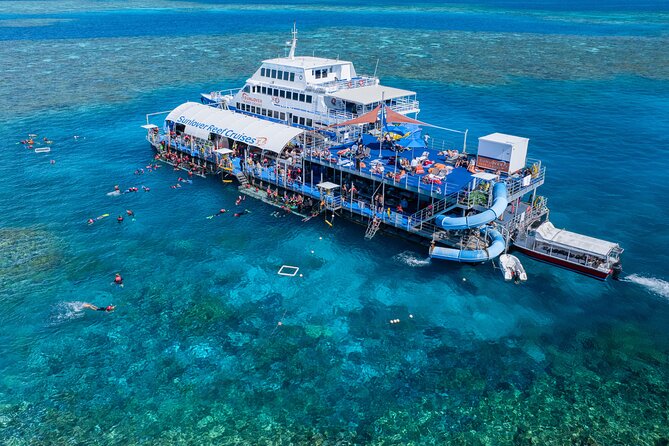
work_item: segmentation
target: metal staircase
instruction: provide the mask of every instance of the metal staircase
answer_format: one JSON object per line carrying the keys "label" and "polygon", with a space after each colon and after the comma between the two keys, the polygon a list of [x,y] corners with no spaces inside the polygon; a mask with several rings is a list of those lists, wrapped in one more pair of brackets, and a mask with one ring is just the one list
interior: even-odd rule
{"label": "metal staircase", "polygon": [[247,178],[245,174],[240,171],[238,171],[234,173],[239,182],[241,187],[246,188],[248,187],[249,183]]}
{"label": "metal staircase", "polygon": [[365,235],[365,239],[370,240],[372,239],[380,227],[381,223],[381,219],[377,217],[373,217],[370,221],[367,228]]}

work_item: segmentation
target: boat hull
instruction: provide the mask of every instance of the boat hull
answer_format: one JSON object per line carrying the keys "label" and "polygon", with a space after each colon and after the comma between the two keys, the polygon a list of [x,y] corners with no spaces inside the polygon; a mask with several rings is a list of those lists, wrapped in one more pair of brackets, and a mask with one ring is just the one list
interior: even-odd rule
{"label": "boat hull", "polygon": [[611,273],[611,270],[605,271],[570,262],[565,260],[552,257],[520,246],[514,245],[515,249],[535,259],[561,267],[602,281],[606,280]]}

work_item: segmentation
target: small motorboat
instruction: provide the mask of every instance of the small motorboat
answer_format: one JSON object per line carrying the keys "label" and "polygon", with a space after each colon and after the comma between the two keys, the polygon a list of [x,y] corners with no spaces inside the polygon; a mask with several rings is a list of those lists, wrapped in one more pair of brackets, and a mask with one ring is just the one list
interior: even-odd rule
{"label": "small motorboat", "polygon": [[499,256],[499,261],[502,272],[506,281],[515,281],[516,283],[523,282],[527,281],[527,276],[526,272],[519,259],[513,255],[507,254],[503,254]]}

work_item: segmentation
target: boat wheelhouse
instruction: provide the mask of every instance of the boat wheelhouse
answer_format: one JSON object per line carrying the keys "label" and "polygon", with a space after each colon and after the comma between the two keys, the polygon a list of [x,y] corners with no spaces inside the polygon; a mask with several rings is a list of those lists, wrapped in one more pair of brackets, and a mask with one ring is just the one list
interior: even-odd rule
{"label": "boat wheelhouse", "polygon": [[[479,138],[476,154],[467,152],[467,133],[425,123],[406,115],[419,112],[415,93],[397,89],[389,100],[390,87],[379,88],[378,78],[358,78],[351,63],[319,58],[295,58],[295,29],[289,58],[267,59],[243,89],[223,101],[204,104],[188,101],[168,113],[161,126],[149,122],[156,114],[147,115],[147,138],[157,152],[157,158],[199,175],[219,174],[225,184],[237,179],[240,192],[303,217],[303,222],[321,214],[330,226],[338,216],[366,225],[365,238],[371,240],[380,229],[428,244],[430,258],[469,263],[491,261],[514,247],[530,256],[603,280],[620,272],[619,255],[624,251],[617,244],[555,229],[548,220],[547,199],[536,193],[545,180],[546,169],[540,161],[527,157],[529,139],[497,132]],[[462,142],[442,141],[423,133],[424,127],[463,137]],[[269,85],[278,89],[278,101],[270,101],[276,108],[264,109],[262,99],[269,94]],[[258,100],[255,110],[242,107],[244,93]],[[295,101],[313,106],[299,108]],[[352,80],[364,83],[354,88]],[[291,105],[285,103],[289,90]]]}
{"label": "boat wheelhouse", "polygon": [[392,110],[405,115],[412,114],[417,115],[420,110],[415,92],[381,85],[378,77],[358,74],[352,62],[334,59],[306,56],[296,56],[297,31],[294,26],[292,33],[293,37],[289,54],[285,57],[264,60],[261,65],[240,90],[215,91],[201,95],[201,101],[206,104],[229,109],[253,116],[307,129],[316,129],[325,130],[334,124],[353,119],[372,110],[383,103]]}

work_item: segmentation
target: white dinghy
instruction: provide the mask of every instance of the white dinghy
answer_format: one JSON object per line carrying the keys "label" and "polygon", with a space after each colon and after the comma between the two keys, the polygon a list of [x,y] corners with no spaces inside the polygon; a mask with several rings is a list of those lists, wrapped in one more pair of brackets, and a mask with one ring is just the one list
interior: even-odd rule
{"label": "white dinghy", "polygon": [[519,259],[513,255],[507,254],[503,254],[499,256],[500,266],[506,281],[524,282],[527,280],[527,276],[526,272]]}

